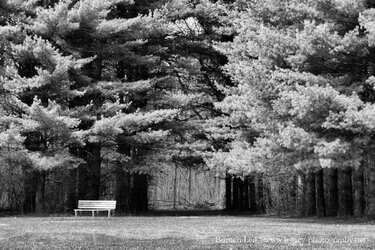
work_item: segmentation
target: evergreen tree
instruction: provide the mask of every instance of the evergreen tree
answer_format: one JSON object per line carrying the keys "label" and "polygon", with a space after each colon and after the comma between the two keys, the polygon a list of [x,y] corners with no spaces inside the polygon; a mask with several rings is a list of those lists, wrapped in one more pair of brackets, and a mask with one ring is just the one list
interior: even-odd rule
{"label": "evergreen tree", "polygon": [[[198,130],[204,126],[204,120],[217,114],[211,103],[224,97],[215,83],[225,84],[231,82],[217,68],[225,63],[225,57],[213,47],[212,41],[222,39],[221,33],[214,29],[222,24],[218,17],[226,13],[221,5],[205,1],[193,3],[182,1],[111,1],[26,1],[8,0],[0,8],[8,15],[2,20],[1,35],[1,48],[4,53],[1,66],[4,110],[21,119],[28,119],[38,123],[45,117],[50,123],[45,132],[37,126],[22,130],[25,140],[24,145],[30,152],[34,167],[38,170],[38,162],[49,162],[52,170],[60,165],[58,151],[69,148],[66,153],[84,159],[79,168],[70,170],[71,180],[79,181],[70,185],[73,200],[68,202],[73,207],[76,199],[98,199],[105,188],[102,184],[111,176],[116,175],[117,195],[122,194],[129,176],[133,173],[149,174],[158,169],[161,161],[175,161],[189,166],[203,163],[201,154],[191,155],[195,149],[204,150],[208,147],[208,141]],[[48,140],[55,140],[53,132],[60,133],[60,120],[76,119],[76,126],[66,128],[67,138],[59,138],[51,149],[45,145]],[[41,116],[29,117],[31,110],[37,109]],[[129,194],[124,193],[125,201],[118,204],[129,204]],[[127,206],[121,210],[131,209]]]}
{"label": "evergreen tree", "polygon": [[[242,131],[255,130],[255,138],[247,138],[240,134],[237,140],[248,143],[236,143],[227,154],[217,153],[214,158],[225,158],[229,168],[240,173],[259,169],[274,174],[297,169],[308,175],[308,185],[311,172],[322,168],[340,167],[340,212],[343,216],[352,214],[351,185],[351,169],[355,168],[359,171],[365,155],[372,155],[372,129],[370,124],[373,116],[372,83],[372,33],[371,29],[372,11],[366,1],[351,1],[281,1],[277,3],[266,1],[253,1],[232,20],[238,33],[233,42],[221,45],[230,59],[226,69],[238,86],[227,90],[228,96],[217,106],[231,115],[229,120],[234,126],[245,125]],[[373,198],[369,198],[367,214],[372,215]],[[315,209],[315,201],[308,199],[308,205]],[[367,194],[372,197],[372,186],[370,182]],[[369,167],[369,176],[370,180],[373,167]],[[356,197],[359,202],[363,201],[363,197]],[[307,191],[312,189],[307,185]],[[358,191],[359,196],[364,194]]]}

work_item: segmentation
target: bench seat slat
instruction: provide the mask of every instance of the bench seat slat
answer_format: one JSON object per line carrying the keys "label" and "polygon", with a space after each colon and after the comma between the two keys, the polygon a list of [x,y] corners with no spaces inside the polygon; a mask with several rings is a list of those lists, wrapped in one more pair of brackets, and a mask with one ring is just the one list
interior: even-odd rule
{"label": "bench seat slat", "polygon": [[80,205],[77,207],[113,207],[116,205],[111,205],[113,204],[109,205]]}
{"label": "bench seat slat", "polygon": [[78,202],[85,202],[100,203],[108,203],[115,202],[117,201],[109,200],[97,200],[99,201],[91,200],[81,200]]}
{"label": "bench seat slat", "polygon": [[79,204],[79,206],[113,206],[116,204]]}
{"label": "bench seat slat", "polygon": [[114,202],[101,203],[87,202],[81,202],[78,204],[82,204],[97,205],[104,205],[113,204],[117,204]]}
{"label": "bench seat slat", "polygon": [[115,206],[78,206],[78,208],[87,208],[85,209],[94,208],[104,208],[115,209]]}
{"label": "bench seat slat", "polygon": [[112,201],[104,202],[100,202],[86,201],[80,201],[82,202],[78,202],[81,203],[96,204],[108,204],[117,203]]}
{"label": "bench seat slat", "polygon": [[106,210],[110,209],[114,210],[116,208],[111,207],[99,208],[94,208],[90,207],[92,208],[86,207],[79,207],[76,209],[84,209],[88,210],[92,209],[96,210],[94,209],[102,209]]}
{"label": "bench seat slat", "polygon": [[113,206],[116,204],[79,204],[79,206]]}
{"label": "bench seat slat", "polygon": [[113,204],[117,204],[115,202],[105,203],[100,203],[86,202],[82,202],[78,204],[91,204],[95,205],[96,204],[102,205]]}
{"label": "bench seat slat", "polygon": [[80,206],[77,208],[86,208],[84,209],[95,208],[93,209],[98,208],[104,208],[115,209],[115,206],[105,206],[101,207],[91,206]]}
{"label": "bench seat slat", "polygon": [[76,211],[104,211],[113,210],[115,209],[73,209]]}

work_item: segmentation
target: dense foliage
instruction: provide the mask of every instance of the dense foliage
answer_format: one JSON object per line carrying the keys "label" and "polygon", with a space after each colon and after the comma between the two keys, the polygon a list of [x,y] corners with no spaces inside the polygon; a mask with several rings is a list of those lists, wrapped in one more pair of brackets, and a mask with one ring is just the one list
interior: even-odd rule
{"label": "dense foliage", "polygon": [[375,216],[375,169],[373,153],[375,112],[374,5],[372,1],[335,0],[229,1],[179,1],[85,0],[37,1],[6,0],[0,3],[0,115],[0,207],[27,211],[65,211],[74,207],[78,199],[116,198],[120,211],[147,209],[147,185],[152,175],[166,167],[208,168],[227,180],[227,208],[296,213],[307,215],[361,215]]}
{"label": "dense foliage", "polygon": [[[316,214],[315,208],[322,209],[321,214],[325,214],[325,208],[318,206],[324,204],[324,191],[318,191],[318,187],[324,188],[323,179],[318,177],[323,171],[338,168],[340,172],[339,185],[343,190],[339,200],[340,204],[339,214],[350,216],[353,212],[351,192],[355,191],[355,215],[374,215],[374,178],[373,153],[374,93],[373,80],[374,76],[372,23],[373,19],[373,9],[370,1],[305,1],[253,1],[242,11],[233,13],[233,26],[238,33],[232,42],[220,45],[230,61],[225,67],[227,72],[238,85],[227,89],[225,99],[216,106],[229,115],[226,121],[239,131],[228,152],[216,152],[208,163],[215,168],[219,166],[237,175],[248,175],[254,172],[265,172],[269,177],[271,187],[280,197],[280,184],[289,183],[291,189],[297,189],[294,176],[298,173],[300,185],[301,199],[307,199],[307,206],[312,209],[304,207],[305,202],[300,202],[301,213]],[[354,180],[359,186],[352,188],[351,171],[355,171]],[[315,202],[315,192],[320,192]],[[283,180],[276,180],[282,174]]]}
{"label": "dense foliage", "polygon": [[[225,9],[219,5],[206,1],[195,3],[180,1],[60,1],[14,1],[2,2],[1,9],[4,14],[1,29],[2,60],[1,71],[1,121],[2,149],[23,157],[21,178],[26,179],[23,184],[17,181],[20,203],[15,203],[4,197],[5,207],[18,208],[39,212],[56,210],[74,207],[77,199],[97,199],[109,192],[115,195],[120,205],[119,210],[141,210],[147,208],[147,177],[160,170],[167,164],[198,165],[203,163],[201,151],[208,147],[209,142],[203,138],[199,131],[205,120],[216,112],[212,103],[223,96],[216,84],[225,84],[229,81],[219,68],[225,61],[225,56],[213,48],[212,41],[222,39],[215,29],[221,25],[220,16],[225,16]],[[4,167],[4,179],[10,178],[5,171],[14,171],[13,163],[7,163]],[[21,157],[3,156],[4,163]],[[62,195],[63,199],[52,205],[51,200]],[[138,197],[142,204],[134,205]]]}

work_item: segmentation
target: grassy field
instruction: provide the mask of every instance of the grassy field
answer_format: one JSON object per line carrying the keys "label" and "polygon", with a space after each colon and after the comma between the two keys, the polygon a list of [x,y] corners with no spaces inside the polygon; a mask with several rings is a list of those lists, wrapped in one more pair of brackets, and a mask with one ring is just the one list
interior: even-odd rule
{"label": "grassy field", "polygon": [[144,217],[115,217],[111,218],[101,217],[10,217],[0,218],[0,249],[375,249],[375,223],[351,219],[347,220],[341,219],[294,219],[267,217],[230,216],[146,216]]}

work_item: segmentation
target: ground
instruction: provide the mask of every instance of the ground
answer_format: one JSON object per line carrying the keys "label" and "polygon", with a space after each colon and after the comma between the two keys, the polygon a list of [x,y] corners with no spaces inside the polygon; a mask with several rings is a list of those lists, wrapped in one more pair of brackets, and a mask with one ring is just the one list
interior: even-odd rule
{"label": "ground", "polygon": [[272,217],[236,216],[140,216],[128,217],[76,217],[6,217],[0,218],[0,249],[375,249],[375,222],[355,219],[319,219],[315,218],[305,219],[278,218]]}

